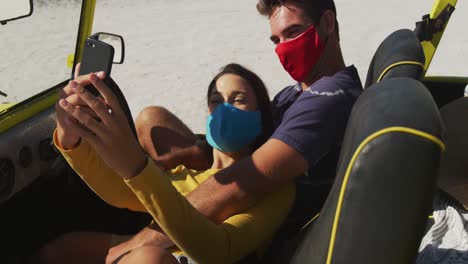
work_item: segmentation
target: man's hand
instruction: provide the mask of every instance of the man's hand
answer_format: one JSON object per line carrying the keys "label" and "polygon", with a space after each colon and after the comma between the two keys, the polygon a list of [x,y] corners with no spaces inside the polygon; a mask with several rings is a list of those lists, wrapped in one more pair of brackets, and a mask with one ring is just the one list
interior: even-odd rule
{"label": "man's hand", "polygon": [[168,248],[174,245],[171,240],[167,237],[157,225],[154,223],[147,227],[146,227],[130,239],[111,248],[110,249],[106,258],[106,264],[111,264],[117,259],[124,254],[136,248],[147,244],[156,245],[163,248]]}

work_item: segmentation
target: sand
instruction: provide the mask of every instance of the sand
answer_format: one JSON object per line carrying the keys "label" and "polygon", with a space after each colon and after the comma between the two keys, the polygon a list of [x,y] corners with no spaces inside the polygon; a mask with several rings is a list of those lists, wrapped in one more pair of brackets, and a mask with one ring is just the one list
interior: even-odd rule
{"label": "sand", "polygon": [[[205,93],[209,83],[220,67],[231,62],[237,62],[256,72],[266,82],[272,98],[281,88],[294,82],[282,68],[274,52],[274,47],[269,38],[270,34],[268,20],[257,14],[254,1],[240,0],[236,1],[220,0],[134,0],[98,0],[93,32],[103,31],[122,35],[126,42],[126,56],[124,64],[113,66],[112,77],[118,82],[127,98],[134,117],[145,107],[151,105],[160,105],[174,112],[195,132],[204,133],[204,125],[206,116]],[[0,59],[0,90],[8,94],[8,98],[0,98],[0,102],[19,102],[70,77],[70,69],[66,67],[67,55],[73,53],[76,40],[76,29],[79,17],[79,1],[38,1],[32,17],[0,27]],[[403,28],[413,29],[416,21],[431,10],[433,0],[415,1],[336,0],[341,31],[341,43],[346,63],[357,67],[364,83],[368,65],[376,48],[385,37],[395,30]],[[468,3],[460,0],[455,12],[427,75],[445,75],[468,76],[468,36],[467,31]]]}

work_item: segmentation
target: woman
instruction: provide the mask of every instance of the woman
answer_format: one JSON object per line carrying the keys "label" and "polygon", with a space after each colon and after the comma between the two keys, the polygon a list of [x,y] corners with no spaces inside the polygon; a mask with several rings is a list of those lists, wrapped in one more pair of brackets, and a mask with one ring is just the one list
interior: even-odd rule
{"label": "woman", "polygon": [[[99,196],[112,205],[150,213],[161,228],[172,240],[176,247],[165,249],[165,245],[145,245],[126,254],[119,259],[119,263],[178,263],[174,256],[188,256],[196,263],[232,263],[259,249],[267,243],[286,216],[294,198],[294,188],[292,183],[277,192],[268,195],[255,206],[247,211],[230,217],[221,224],[215,224],[192,207],[184,196],[218,171],[249,155],[269,137],[272,129],[270,102],[266,88],[258,76],[238,64],[229,64],[222,69],[209,85],[207,95],[209,116],[207,121],[206,132],[207,141],[213,148],[213,163],[210,170],[202,171],[190,170],[181,165],[170,171],[164,171],[145,155],[132,133],[125,116],[119,107],[115,97],[96,75],[91,75],[91,82],[100,92],[105,100],[99,100],[79,85],[73,84],[76,93],[93,111],[86,111],[69,103],[64,99],[60,100],[59,105],[64,112],[58,111],[58,115],[71,115],[79,122],[69,124],[81,138],[81,142],[71,142],[59,127],[54,134],[54,141],[72,167]],[[62,141],[68,141],[65,147]]]}

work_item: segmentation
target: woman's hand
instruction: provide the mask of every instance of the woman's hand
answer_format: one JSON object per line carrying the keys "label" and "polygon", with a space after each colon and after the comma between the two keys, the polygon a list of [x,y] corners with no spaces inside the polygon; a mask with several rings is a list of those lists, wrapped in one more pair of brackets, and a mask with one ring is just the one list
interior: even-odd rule
{"label": "woman's hand", "polygon": [[[76,129],[78,125],[78,121],[61,108],[59,104],[60,99],[68,100],[66,101],[74,106],[81,107],[83,111],[85,111],[93,115],[93,113],[75,92],[71,85],[78,84],[82,86],[85,86],[91,83],[89,76],[90,75],[78,76],[79,69],[80,65],[78,64],[76,68],[74,81],[70,81],[68,85],[63,88],[59,90],[59,100],[56,104],[55,107],[57,115],[57,132],[58,140],[61,146],[65,149],[70,149],[77,145],[80,139],[80,136]],[[104,71],[97,74],[99,78],[103,79],[105,75]]]}
{"label": "woman's hand", "polygon": [[60,107],[69,115],[76,119],[81,126],[75,126],[79,136],[87,140],[94,148],[107,165],[123,177],[128,179],[137,175],[141,172],[146,165],[147,157],[134,137],[123,110],[120,108],[118,100],[112,92],[96,74],[90,74],[89,79],[100,93],[104,100],[99,99],[86,90],[81,83],[70,84],[75,94],[94,112],[98,119],[94,118],[89,112],[83,110],[83,108],[69,103],[68,100],[62,99],[59,102]]}

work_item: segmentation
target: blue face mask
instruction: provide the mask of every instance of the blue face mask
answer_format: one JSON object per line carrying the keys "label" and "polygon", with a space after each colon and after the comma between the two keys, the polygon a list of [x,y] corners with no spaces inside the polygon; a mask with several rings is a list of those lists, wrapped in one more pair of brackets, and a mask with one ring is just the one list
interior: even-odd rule
{"label": "blue face mask", "polygon": [[261,113],[258,111],[247,111],[241,110],[228,103],[222,103],[224,104],[219,104],[209,117],[208,116],[206,127],[206,138],[208,143],[213,147],[223,152],[236,152],[250,144],[261,134]]}

